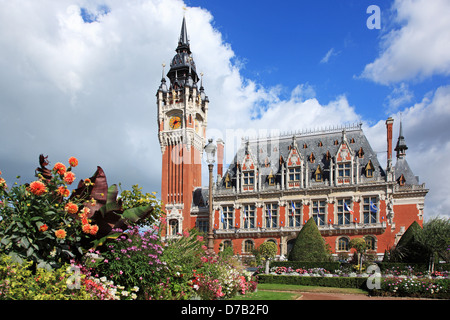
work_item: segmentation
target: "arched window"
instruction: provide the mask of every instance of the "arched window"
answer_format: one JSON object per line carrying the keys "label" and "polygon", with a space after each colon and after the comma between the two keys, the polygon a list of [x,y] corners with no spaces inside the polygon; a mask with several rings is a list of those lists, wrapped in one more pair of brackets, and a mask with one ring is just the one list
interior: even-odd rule
{"label": "arched window", "polygon": [[254,248],[254,242],[251,240],[245,240],[244,245],[244,251],[242,252],[247,253],[252,253],[252,252]]}
{"label": "arched window", "polygon": [[232,247],[232,241],[230,240],[224,240],[223,243],[223,249],[227,248],[228,247]]}
{"label": "arched window", "polygon": [[368,250],[376,250],[376,238],[372,236],[367,236],[366,235],[365,240],[367,247]]}
{"label": "arched window", "polygon": [[348,251],[349,249],[349,242],[348,238],[344,237],[342,237],[338,239],[338,246],[337,250],[340,251]]}
{"label": "arched window", "polygon": [[173,219],[169,221],[169,234],[173,236],[176,236],[179,232],[179,227],[178,220],[174,219]]}

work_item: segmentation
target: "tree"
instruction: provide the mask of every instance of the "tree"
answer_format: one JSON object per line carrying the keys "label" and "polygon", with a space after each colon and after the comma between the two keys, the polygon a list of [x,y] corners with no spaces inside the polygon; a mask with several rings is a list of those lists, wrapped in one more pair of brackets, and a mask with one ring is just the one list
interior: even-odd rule
{"label": "tree", "polygon": [[327,251],[326,245],[324,240],[320,233],[318,228],[313,218],[310,218],[300,231],[295,242],[293,247],[289,255],[288,260],[293,261],[329,261],[329,254]]}
{"label": "tree", "polygon": [[367,244],[363,238],[353,238],[349,243],[349,245],[350,247],[355,249],[358,256],[358,262],[359,270],[361,273],[362,269],[362,256],[364,252],[365,252],[367,248]]}
{"label": "tree", "polygon": [[269,272],[269,266],[270,260],[274,258],[275,257],[278,250],[277,246],[274,242],[268,241],[269,242],[265,242],[259,246],[259,252],[262,258],[265,259],[266,266],[265,267],[265,273],[268,274]]}
{"label": "tree", "polygon": [[429,272],[432,273],[434,272],[435,257],[440,255],[443,256],[450,244],[450,219],[436,217],[431,219],[425,223],[422,232],[417,232],[417,238],[418,242],[422,244],[429,252]]}
{"label": "tree", "polygon": [[418,240],[419,233],[422,233],[422,228],[415,220],[408,228],[402,236],[396,246],[391,252],[391,261],[411,263],[419,263],[424,261],[428,256],[428,251],[426,247],[421,243]]}

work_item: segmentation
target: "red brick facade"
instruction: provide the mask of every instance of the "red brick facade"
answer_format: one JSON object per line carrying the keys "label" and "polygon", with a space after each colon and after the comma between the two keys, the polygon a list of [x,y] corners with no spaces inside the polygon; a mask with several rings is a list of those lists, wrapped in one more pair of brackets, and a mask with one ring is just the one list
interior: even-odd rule
{"label": "red brick facade", "polygon": [[[413,221],[423,224],[423,209],[425,197],[428,191],[413,174],[406,161],[406,144],[401,130],[396,148],[397,160],[394,166],[392,158],[393,138],[393,119],[386,120],[387,162],[385,168],[380,164],[360,125],[337,128],[314,132],[309,131],[273,138],[261,138],[245,141],[230,164],[223,163],[225,147],[223,141],[217,141],[217,170],[219,178],[213,189],[213,224],[215,241],[214,246],[216,252],[225,246],[232,246],[236,255],[251,255],[251,250],[266,241],[274,241],[278,246],[278,254],[287,256],[292,243],[305,223],[311,218],[315,220],[323,237],[334,255],[349,253],[348,242],[355,237],[364,237],[374,253],[381,257],[386,250],[394,246],[400,237]],[[195,227],[206,232],[209,222],[209,205],[206,199],[207,187],[202,188],[201,157],[204,146],[207,122],[208,100],[196,74],[190,53],[184,19],[179,44],[169,72],[170,86],[166,86],[164,76],[157,94],[159,139],[162,153],[162,177],[161,192],[168,223],[166,235],[171,237]]]}

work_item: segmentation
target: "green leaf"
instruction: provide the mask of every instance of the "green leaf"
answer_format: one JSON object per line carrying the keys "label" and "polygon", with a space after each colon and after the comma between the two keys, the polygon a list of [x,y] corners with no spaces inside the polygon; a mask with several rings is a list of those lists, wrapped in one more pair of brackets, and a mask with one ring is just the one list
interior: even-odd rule
{"label": "green leaf", "polygon": [[106,201],[107,205],[109,203],[116,203],[116,201],[118,193],[118,188],[116,184],[112,184],[108,189],[107,197]]}
{"label": "green leaf", "polygon": [[29,257],[33,255],[34,251],[33,247],[30,246],[28,249],[26,255],[27,253],[27,257]]}
{"label": "green leaf", "polygon": [[133,208],[128,209],[123,212],[122,217],[122,218],[133,222],[137,222],[138,220],[143,219],[150,215],[153,211],[153,209],[154,209],[152,205],[146,205],[148,206],[144,206]]}
{"label": "green leaf", "polygon": [[11,241],[11,239],[7,237],[3,237],[0,242],[0,243],[5,245],[6,247]]}
{"label": "green leaf", "polygon": [[31,245],[30,244],[27,238],[28,237],[23,236],[25,237],[22,237],[20,241],[23,248],[24,246],[25,250],[27,248]]}
{"label": "green leaf", "polygon": [[108,212],[115,211],[120,211],[121,209],[121,205],[116,202],[111,202],[113,203],[108,203],[100,208],[99,212],[100,212],[103,218],[104,218],[106,213]]}

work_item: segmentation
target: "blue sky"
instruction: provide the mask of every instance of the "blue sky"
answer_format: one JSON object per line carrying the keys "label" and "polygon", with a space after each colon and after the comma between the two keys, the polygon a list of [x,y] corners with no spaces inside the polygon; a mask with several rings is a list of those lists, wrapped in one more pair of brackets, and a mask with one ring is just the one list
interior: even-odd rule
{"label": "blue sky", "polygon": [[[287,98],[292,90],[300,83],[312,85],[318,100],[324,103],[333,99],[340,95],[345,94],[350,102],[367,121],[377,121],[391,111],[388,97],[397,85],[381,85],[360,77],[365,65],[376,59],[382,49],[382,38],[393,29],[400,28],[401,24],[393,21],[394,12],[391,8],[393,1],[365,1],[357,0],[335,1],[322,0],[316,1],[279,1],[275,6],[273,1],[194,1],[186,1],[189,6],[200,6],[210,11],[213,16],[213,26],[222,33],[224,41],[230,44],[236,56],[235,60],[237,64],[242,64],[241,73],[244,77],[251,79],[266,87],[281,85],[283,87],[280,97]],[[421,100],[424,94],[443,83],[448,82],[448,77],[435,76],[424,81],[408,83],[408,87],[415,95],[408,102],[410,104]],[[372,15],[367,13],[368,5],[377,5],[381,12],[381,29],[369,29],[366,25],[367,19]],[[324,59],[329,52],[329,59]]]}
{"label": "blue sky", "polygon": [[[20,174],[22,182],[32,182],[40,153],[48,155],[51,163],[64,162],[71,156],[79,157],[79,164],[75,171],[79,179],[90,177],[99,165],[105,170],[109,184],[122,182],[124,189],[138,183],[146,192],[161,191],[161,152],[157,136],[155,95],[161,79],[162,63],[169,64],[174,54],[184,14],[197,71],[204,72],[203,82],[210,101],[207,136],[227,138],[225,161],[230,163],[240,142],[236,134],[237,130],[246,135],[274,130],[301,130],[362,122],[364,131],[374,150],[379,151],[379,163],[385,163],[386,149],[385,119],[394,117],[394,140],[396,139],[401,116],[408,150],[407,159],[412,170],[430,190],[426,199],[425,215],[450,214],[450,186],[443,177],[449,176],[450,132],[450,2],[446,0],[362,0],[276,1],[136,0],[28,0],[18,1],[0,0],[0,170],[10,186]],[[366,22],[370,15],[366,11],[371,4],[381,9],[381,29],[367,29]]]}

